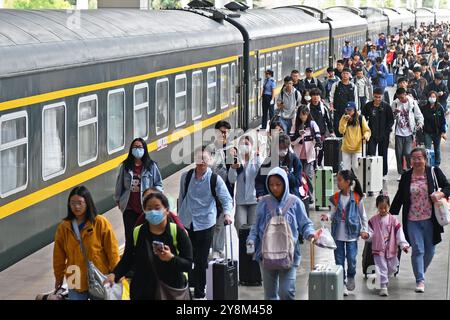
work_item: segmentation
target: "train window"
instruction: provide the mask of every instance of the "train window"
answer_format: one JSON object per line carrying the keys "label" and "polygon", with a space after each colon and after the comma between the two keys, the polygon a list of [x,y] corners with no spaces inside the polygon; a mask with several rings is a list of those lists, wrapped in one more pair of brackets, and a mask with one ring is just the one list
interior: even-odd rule
{"label": "train window", "polygon": [[300,68],[299,64],[300,62],[300,49],[301,48],[297,47],[295,49],[295,60],[294,69],[295,69],[299,70]]}
{"label": "train window", "polygon": [[113,90],[108,92],[107,120],[107,146],[109,154],[119,151],[123,149],[125,144],[125,91],[122,87],[121,89]]}
{"label": "train window", "polygon": [[167,132],[169,127],[169,80],[167,78],[156,80],[156,91],[155,96],[156,106],[155,110],[156,110],[155,116],[156,116],[155,120],[156,124],[156,131],[157,135]]}
{"label": "train window", "polygon": [[304,72],[307,67],[311,67],[310,62],[310,46],[308,43],[305,47],[305,59],[304,63],[305,63],[302,67],[302,69],[301,74],[304,75]]}
{"label": "train window", "polygon": [[26,189],[28,181],[28,117],[26,111],[22,111],[4,115],[0,117],[0,148],[1,178],[0,196],[3,198],[20,191]]}
{"label": "train window", "polygon": [[320,63],[319,48],[319,44],[317,41],[314,45],[314,66],[313,68],[315,71],[319,69],[320,67]]}
{"label": "train window", "polygon": [[283,79],[283,74],[282,70],[283,62],[283,55],[282,51],[278,51],[278,81],[280,81],[280,83]]}
{"label": "train window", "polygon": [[272,55],[272,69],[274,73],[274,80],[277,81],[278,73],[278,65],[277,60],[278,62],[277,52],[273,52]]}
{"label": "train window", "polygon": [[139,137],[143,138],[144,140],[148,138],[149,130],[149,88],[147,83],[143,83],[135,86],[134,89],[134,138]]}
{"label": "train window", "polygon": [[272,70],[272,58],[271,54],[267,53],[269,54],[266,54],[266,69],[268,69]]}
{"label": "train window", "polygon": [[193,72],[192,77],[192,119],[195,120],[199,119],[202,115],[203,105],[203,72],[201,70]]}
{"label": "train window", "polygon": [[300,63],[298,67],[299,72],[300,70],[300,75],[304,75],[305,64],[305,46],[301,46],[300,49]]}
{"label": "train window", "polygon": [[[237,63],[232,63],[231,66],[231,80],[230,78],[231,86],[230,84],[231,92],[231,103],[234,107],[236,104],[236,89],[238,81],[237,79],[236,64]],[[264,64],[263,65],[264,67]]]}
{"label": "train window", "polygon": [[97,95],[91,95],[79,99],[78,104],[78,163],[80,167],[96,160],[98,153],[98,100]]}
{"label": "train window", "polygon": [[42,119],[42,176],[44,181],[48,180],[54,177],[64,173],[66,165],[66,106],[64,102],[54,104],[45,106],[44,105]]}
{"label": "train window", "polygon": [[207,74],[207,113],[210,114],[216,111],[216,105],[217,83],[217,71],[215,67],[211,68],[209,68]]}
{"label": "train window", "polygon": [[186,74],[181,74],[176,76],[175,81],[175,126],[178,127],[185,124],[187,119],[187,81]]}
{"label": "train window", "polygon": [[229,65],[222,65],[221,68],[221,77],[220,81],[221,85],[220,90],[220,104],[222,109],[226,108],[229,106],[230,86],[229,88],[230,82],[230,72]]}

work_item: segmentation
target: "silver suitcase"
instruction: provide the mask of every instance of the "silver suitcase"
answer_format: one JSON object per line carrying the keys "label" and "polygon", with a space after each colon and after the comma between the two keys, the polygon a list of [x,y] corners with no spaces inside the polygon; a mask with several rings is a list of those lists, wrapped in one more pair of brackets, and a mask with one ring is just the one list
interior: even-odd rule
{"label": "silver suitcase", "polygon": [[314,265],[315,256],[314,252],[315,248],[314,242],[311,242],[311,247],[310,251],[311,255],[310,266],[310,270],[308,284],[308,296],[309,300],[343,300],[344,287],[343,270],[342,266],[330,264],[325,265],[323,264]]}
{"label": "silver suitcase", "polygon": [[362,151],[363,156],[358,158],[358,164],[357,177],[361,184],[364,193],[366,193],[369,197],[382,191],[383,187],[383,158],[380,156],[364,156],[364,145]]}

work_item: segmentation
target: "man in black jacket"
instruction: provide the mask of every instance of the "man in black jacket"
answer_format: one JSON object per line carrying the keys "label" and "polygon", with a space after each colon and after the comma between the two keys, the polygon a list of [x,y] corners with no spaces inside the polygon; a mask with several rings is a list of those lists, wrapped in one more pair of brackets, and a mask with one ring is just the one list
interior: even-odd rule
{"label": "man in black jacket", "polygon": [[375,155],[377,146],[378,146],[378,155],[383,156],[383,172],[384,180],[388,172],[388,158],[387,158],[389,142],[389,138],[394,122],[394,117],[390,105],[383,101],[383,88],[375,88],[373,94],[374,100],[368,103],[363,107],[362,112],[368,123],[371,133],[371,138],[368,143],[368,155]]}
{"label": "man in black jacket", "polygon": [[437,92],[438,96],[438,101],[442,106],[446,106],[447,104],[447,100],[449,93],[448,87],[443,83],[443,74],[440,72],[436,72],[434,81],[430,82],[427,86],[424,91],[424,93],[427,97],[430,91],[434,91]]}
{"label": "man in black jacket", "polygon": [[305,91],[306,90],[310,90],[316,88],[317,88],[320,90],[321,94],[325,91],[323,86],[321,82],[318,78],[314,78],[313,75],[313,70],[311,67],[307,67],[305,71],[306,78],[303,81]]}
{"label": "man in black jacket", "polygon": [[[321,100],[321,94],[319,89],[315,88],[310,91],[311,101],[308,107],[310,110],[311,115],[313,119],[317,124],[320,130],[321,138],[322,143],[326,139],[326,134],[327,128],[330,135],[334,137],[333,123],[328,109]],[[324,150],[320,149],[317,156],[317,164],[319,167],[322,163],[323,155],[323,151]]]}

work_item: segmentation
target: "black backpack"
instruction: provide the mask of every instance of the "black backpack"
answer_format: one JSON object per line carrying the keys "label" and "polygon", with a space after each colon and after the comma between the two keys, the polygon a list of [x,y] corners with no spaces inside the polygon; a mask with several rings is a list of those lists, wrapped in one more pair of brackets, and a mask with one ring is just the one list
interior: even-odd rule
{"label": "black backpack", "polygon": [[[217,178],[218,178],[217,174],[213,173],[212,174],[210,180],[210,187],[213,198],[215,199],[217,212],[217,216],[218,218],[222,212],[223,214],[223,208],[221,203],[217,196],[216,192]],[[196,169],[190,169],[187,174],[185,179],[184,188],[184,194],[182,200],[184,200],[187,194],[189,185],[193,174],[195,170]]]}

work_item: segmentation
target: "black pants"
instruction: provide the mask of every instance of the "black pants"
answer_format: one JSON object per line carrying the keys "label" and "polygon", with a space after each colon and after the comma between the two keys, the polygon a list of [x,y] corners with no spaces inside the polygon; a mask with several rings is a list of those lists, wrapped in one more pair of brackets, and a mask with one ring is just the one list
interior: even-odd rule
{"label": "black pants", "polygon": [[125,247],[129,246],[127,245],[132,245],[133,247],[133,233],[135,226],[137,220],[139,216],[139,214],[132,210],[126,209],[123,213],[123,218],[125,233]]}
{"label": "black pants", "polygon": [[389,138],[377,138],[373,137],[369,140],[367,148],[368,146],[367,154],[370,155],[376,155],[376,149],[378,145],[378,154],[383,157],[383,176],[388,174],[388,161],[387,157],[388,153]]}
{"label": "black pants", "polygon": [[342,135],[339,131],[339,124],[340,120],[343,115],[343,113],[339,113],[335,111],[334,110],[333,121],[334,132],[336,136],[337,137],[342,137]]}
{"label": "black pants", "polygon": [[193,226],[191,223],[191,227],[188,231],[190,240],[192,244],[193,250],[193,257],[194,267],[192,275],[195,276],[193,280],[195,284],[194,295],[195,298],[202,298],[205,296],[206,276],[206,270],[208,266],[208,260],[209,252],[212,242],[213,238],[214,226],[208,229],[204,230],[197,231],[193,231]]}
{"label": "black pants", "polygon": [[[274,115],[274,107],[271,103],[272,97],[271,95],[263,95],[262,102],[262,129],[266,129],[267,123],[267,121],[271,119]],[[269,114],[269,119],[267,117]]]}
{"label": "black pants", "polygon": [[362,109],[365,105],[367,101],[367,97],[363,96],[364,97],[359,97],[360,106],[360,110],[362,110]]}

